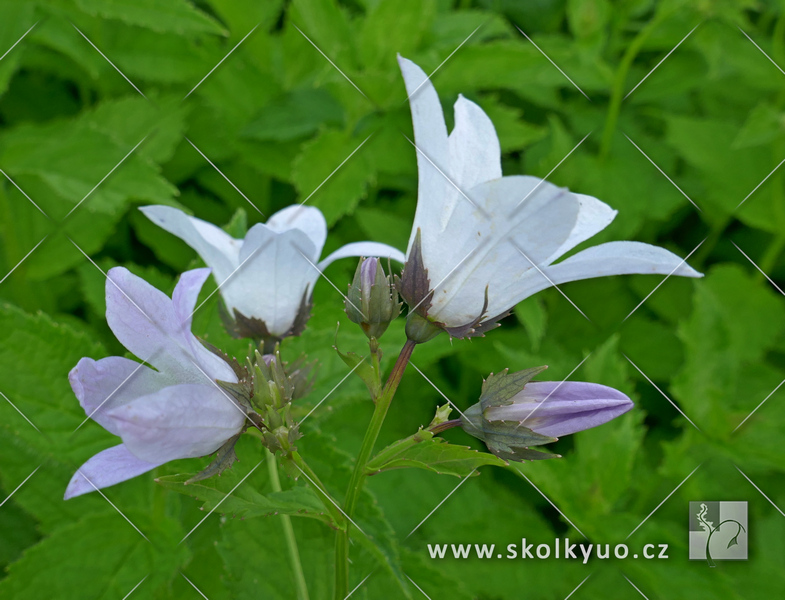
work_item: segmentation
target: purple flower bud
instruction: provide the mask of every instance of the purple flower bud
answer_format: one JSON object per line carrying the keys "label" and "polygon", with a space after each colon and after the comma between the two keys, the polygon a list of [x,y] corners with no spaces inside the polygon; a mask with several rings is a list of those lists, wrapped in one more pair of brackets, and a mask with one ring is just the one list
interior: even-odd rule
{"label": "purple flower bud", "polygon": [[633,406],[632,401],[624,394],[610,387],[598,384],[581,382],[531,382],[526,385],[524,389],[512,398],[512,404],[488,408],[483,416],[490,421],[513,421],[539,434],[551,437],[560,437],[597,426],[613,419],[630,410]]}
{"label": "purple flower bud", "polygon": [[371,257],[363,260],[360,265],[360,285],[362,304],[367,306],[370,305],[371,293],[371,289],[376,281],[377,271],[379,260],[375,257]]}
{"label": "purple flower bud", "polygon": [[530,382],[532,378],[545,368],[536,368],[511,374],[505,372],[489,376],[483,386],[483,393],[479,403],[469,408],[462,417],[462,426],[467,433],[484,441],[492,453],[509,460],[533,460],[558,456],[535,451],[528,448],[554,442],[559,437],[597,426],[613,419],[633,408],[633,402],[624,394],[612,388],[599,384],[579,382]]}

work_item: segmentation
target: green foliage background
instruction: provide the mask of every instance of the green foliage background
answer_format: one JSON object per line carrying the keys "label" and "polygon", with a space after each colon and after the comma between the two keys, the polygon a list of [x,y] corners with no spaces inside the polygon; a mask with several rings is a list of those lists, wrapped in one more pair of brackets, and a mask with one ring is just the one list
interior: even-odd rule
{"label": "green foliage background", "polygon": [[[197,598],[255,598],[294,598],[280,523],[274,516],[243,519],[243,502],[227,502],[181,542],[203,517],[199,501],[153,484],[154,476],[197,471],[206,460],[179,461],[103,492],[146,538],[98,494],[61,501],[72,472],[92,454],[115,443],[110,434],[85,418],[67,383],[67,372],[82,358],[124,353],[104,322],[103,271],[120,263],[170,293],[178,273],[198,264],[191,250],[141,217],[138,205],[173,204],[237,232],[290,203],[306,200],[323,211],[332,229],[327,251],[353,240],[374,239],[405,248],[416,201],[416,168],[408,104],[395,59],[400,52],[431,73],[448,114],[459,92],[478,103],[491,115],[502,143],[505,174],[534,174],[603,200],[620,211],[616,221],[592,242],[631,238],[668,247],[707,274],[703,280],[634,276],[584,281],[548,290],[523,302],[497,331],[472,342],[439,338],[417,349],[380,440],[384,445],[427,424],[442,397],[417,369],[461,408],[474,403],[487,373],[549,364],[548,378],[592,381],[616,387],[636,399],[636,409],[613,423],[560,440],[553,448],[564,459],[483,470],[464,484],[411,536],[406,536],[460,481],[428,472],[403,469],[371,477],[362,520],[383,550],[384,560],[354,544],[352,572],[358,598],[563,599],[590,575],[572,598],[773,598],[785,588],[785,453],[782,442],[785,408],[785,298],[785,167],[785,96],[785,3],[745,1],[475,0],[203,0],[0,0],[0,290],[0,598]],[[359,382],[348,378],[305,423],[301,451],[338,497],[372,409]],[[549,543],[557,536],[584,539],[592,543],[669,543],[669,560],[430,560],[427,543]],[[690,500],[745,500],[749,502],[750,560],[709,567],[687,560],[687,519]],[[293,359],[301,350],[322,362],[317,386],[305,404],[312,407],[348,372],[331,348],[339,319],[341,349],[363,351],[363,338],[344,317],[338,292],[322,280],[308,331],[283,348]],[[312,599],[332,597],[332,532],[316,519],[294,519]],[[196,315],[195,331],[239,357],[248,349],[221,332],[214,296]],[[259,462],[259,446],[243,439],[239,463],[214,484],[227,492]],[[261,467],[235,493],[240,500],[269,485]],[[341,260],[326,275],[343,290],[355,265]],[[387,357],[395,356],[404,339],[399,323],[382,340]],[[461,431],[449,431],[449,441],[481,447]],[[683,40],[639,87],[634,86]]]}

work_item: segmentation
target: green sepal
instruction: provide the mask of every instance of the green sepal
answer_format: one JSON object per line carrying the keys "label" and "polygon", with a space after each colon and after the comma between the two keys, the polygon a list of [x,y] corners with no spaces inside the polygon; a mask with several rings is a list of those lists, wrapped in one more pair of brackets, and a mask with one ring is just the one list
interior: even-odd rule
{"label": "green sepal", "polygon": [[238,461],[238,458],[235,451],[235,446],[242,432],[237,434],[225,442],[216,452],[216,457],[205,469],[193,476],[185,482],[186,485],[212,477],[216,475],[220,475]]}
{"label": "green sepal", "polygon": [[525,385],[531,381],[537,375],[547,369],[547,366],[540,366],[512,373],[506,369],[497,374],[491,374],[483,381],[480,403],[483,409],[508,405],[512,403],[512,398],[518,393],[523,390]]}

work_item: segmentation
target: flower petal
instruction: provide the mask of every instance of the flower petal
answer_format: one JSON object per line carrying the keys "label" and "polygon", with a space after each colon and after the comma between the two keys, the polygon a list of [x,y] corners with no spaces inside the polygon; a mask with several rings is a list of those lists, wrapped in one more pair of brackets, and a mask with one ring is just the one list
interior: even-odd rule
{"label": "flower petal", "polygon": [[521,277],[544,263],[569,236],[576,222],[579,204],[574,194],[535,177],[512,176],[483,183],[470,191],[471,199],[488,214],[488,218],[461,203],[444,232],[422,236],[424,261],[435,293],[429,315],[450,327],[460,326],[479,318],[487,287],[489,295],[488,315],[496,315],[510,308]]}
{"label": "flower petal", "polygon": [[238,272],[222,287],[223,294],[230,309],[236,309],[245,316],[261,319],[271,334],[280,336],[286,333],[293,324],[304,295],[309,288],[311,294],[313,284],[319,276],[315,259],[311,259],[315,251],[313,243],[306,233],[296,228],[277,233],[262,225],[256,225],[248,231],[240,256],[240,266]]}
{"label": "flower petal", "polygon": [[121,343],[131,352],[144,361],[148,362],[172,380],[180,382],[192,382],[205,383],[206,379],[234,377],[230,368],[201,346],[190,331],[190,312],[199,289],[209,274],[209,269],[198,269],[184,273],[175,290],[178,308],[167,296],[123,267],[115,267],[109,271],[106,284],[107,322]]}
{"label": "flower petal", "polygon": [[521,421],[522,425],[542,435],[557,437],[570,434],[600,425],[628,411],[633,407],[633,403],[627,396],[615,389],[604,385],[581,382],[530,382],[513,399],[513,404],[505,406],[491,408],[486,411],[485,417],[490,420],[510,420]]}
{"label": "flower petal", "polygon": [[455,126],[449,136],[450,174],[457,186],[466,191],[479,184],[502,177],[500,144],[492,122],[483,110],[476,104],[460,95],[454,106],[455,116]]}
{"label": "flower petal", "polygon": [[448,136],[442,108],[437,93],[429,79],[418,65],[398,55],[398,61],[404,80],[411,110],[415,140],[418,169],[418,199],[412,235],[409,244],[410,248],[418,227],[425,231],[435,227],[441,222],[444,199],[452,188],[443,174],[450,174]]}
{"label": "flower petal", "polygon": [[347,244],[330,254],[318,264],[319,269],[323,269],[336,260],[348,257],[372,257],[389,258],[400,263],[405,263],[405,256],[402,252],[391,246],[382,243],[365,241],[367,242],[356,242]]}
{"label": "flower petal", "polygon": [[91,492],[135,477],[151,470],[167,461],[150,463],[139,459],[129,452],[124,443],[103,451],[95,455],[82,465],[70,480],[64,496],[65,500]]}
{"label": "flower petal", "polygon": [[327,235],[327,226],[326,221],[321,211],[314,207],[299,205],[288,206],[272,215],[264,226],[275,232],[280,233],[293,229],[298,229],[304,232],[311,240],[315,249],[313,256],[308,257],[315,262],[320,257]]}
{"label": "flower petal", "polygon": [[638,242],[618,241],[598,245],[584,250],[561,262],[542,269],[543,273],[527,273],[525,279],[520,281],[513,303],[516,303],[546,288],[566,282],[613,275],[638,274],[656,274],[671,275],[699,278],[704,276],[690,267],[685,261],[669,251],[659,247]]}
{"label": "flower petal", "polygon": [[[203,374],[214,380],[237,382],[236,376],[232,368],[222,359],[206,348],[191,332],[192,318],[201,289],[210,273],[210,269],[194,269],[183,273],[180,278],[173,292],[172,301],[175,317],[179,325],[180,335]],[[204,383],[204,377],[197,381]]]}
{"label": "flower petal", "polygon": [[581,194],[573,194],[579,202],[579,210],[576,224],[568,237],[545,263],[551,263],[584,241],[592,237],[607,227],[613,220],[618,212],[603,202],[594,197]]}
{"label": "flower petal", "polygon": [[190,216],[179,210],[168,206],[153,205],[139,208],[149,219],[162,228],[178,237],[195,250],[208,266],[212,268],[214,276],[219,283],[228,277],[238,265],[237,259],[242,242],[233,238],[221,229],[210,223]]}
{"label": "flower petal", "polygon": [[161,463],[177,459],[207,455],[219,448],[225,441],[240,431],[245,421],[245,412],[227,394],[214,385],[183,384],[169,387],[121,406],[110,412],[129,451],[142,460]]}
{"label": "flower petal", "polygon": [[137,398],[157,391],[173,383],[166,375],[155,371],[144,365],[123,357],[108,357],[96,361],[90,358],[82,358],[69,374],[69,381],[74,392],[86,414],[110,432],[119,436],[119,431],[107,413],[114,408],[121,406]]}

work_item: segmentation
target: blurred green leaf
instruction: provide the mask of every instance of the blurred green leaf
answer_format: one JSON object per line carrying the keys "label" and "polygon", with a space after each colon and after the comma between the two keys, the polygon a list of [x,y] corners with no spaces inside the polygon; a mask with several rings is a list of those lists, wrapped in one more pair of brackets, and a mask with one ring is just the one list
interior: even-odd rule
{"label": "blurred green leaf", "polygon": [[144,27],[159,32],[173,32],[179,34],[185,34],[193,32],[202,32],[218,34],[224,34],[225,30],[213,19],[186,0],[170,0],[165,4],[152,0],[76,0],[76,5],[87,14],[108,19],[116,19],[132,25]]}
{"label": "blurred green leaf", "polygon": [[342,217],[353,212],[357,205],[367,192],[367,186],[374,176],[364,152],[364,140],[338,130],[325,130],[312,141],[306,143],[292,166],[292,180],[300,195],[302,201],[320,209],[324,215],[329,226],[334,224]]}

